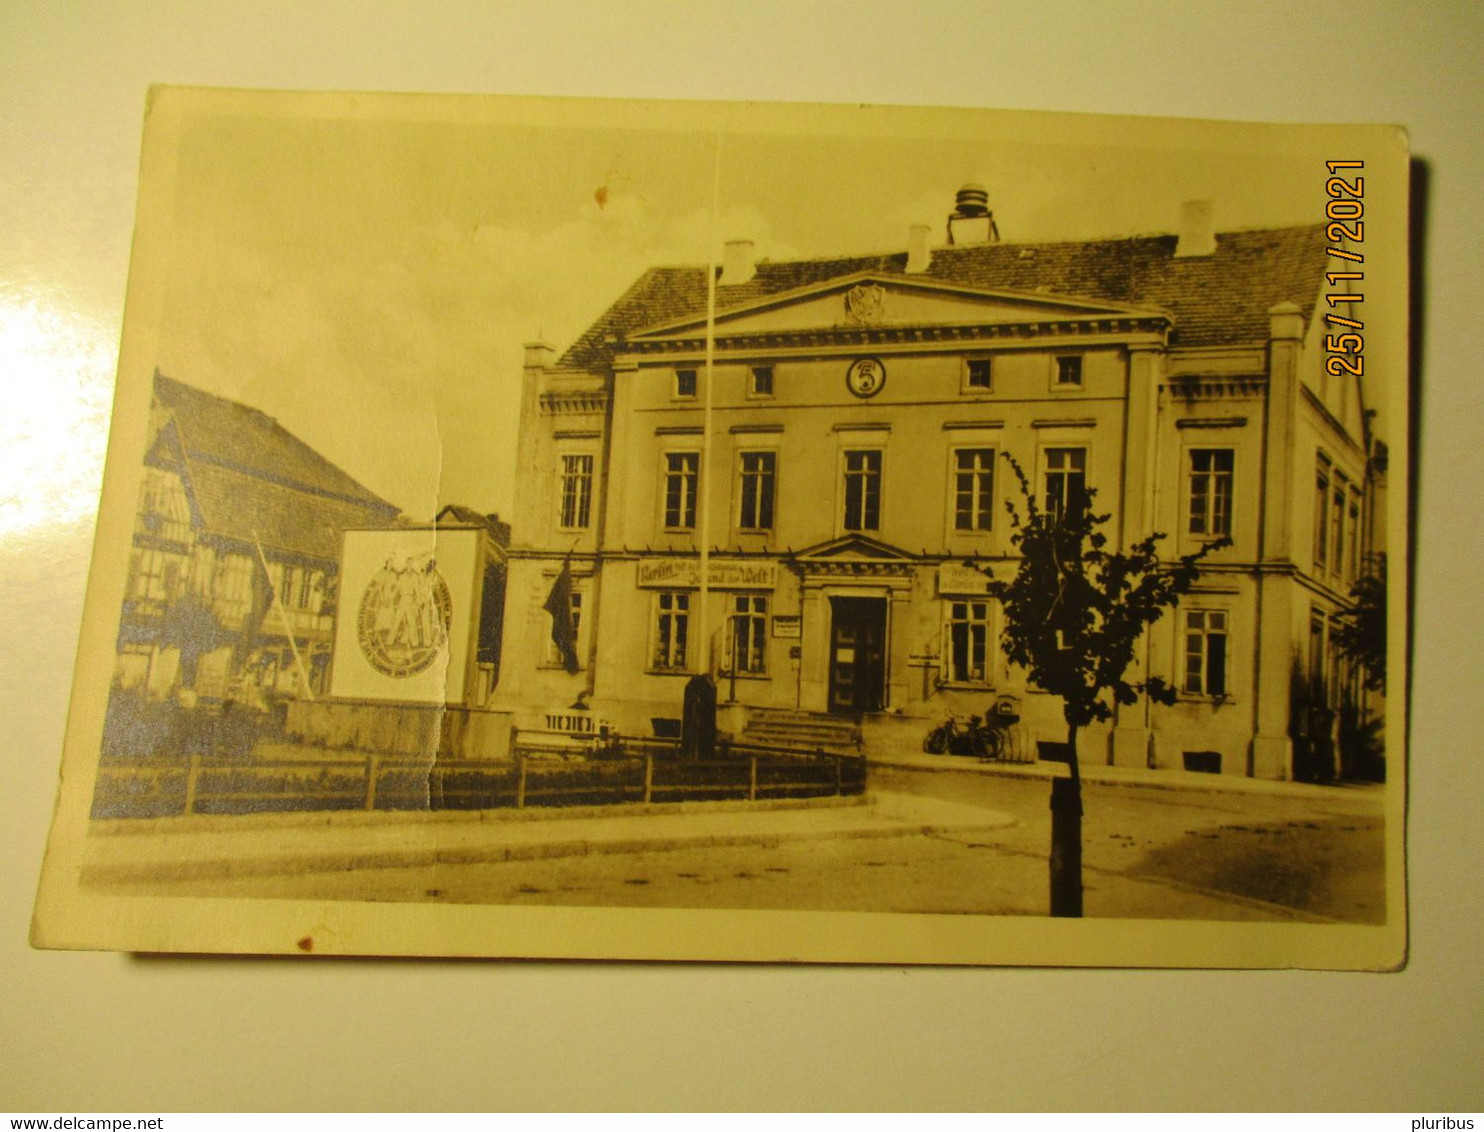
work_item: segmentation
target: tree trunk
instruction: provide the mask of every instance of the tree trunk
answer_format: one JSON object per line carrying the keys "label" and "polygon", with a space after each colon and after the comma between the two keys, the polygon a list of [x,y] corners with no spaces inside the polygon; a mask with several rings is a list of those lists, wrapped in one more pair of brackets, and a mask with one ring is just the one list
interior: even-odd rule
{"label": "tree trunk", "polygon": [[1082,856],[1080,778],[1076,745],[1077,727],[1069,725],[1067,749],[1070,776],[1053,778],[1050,803],[1052,826],[1050,858],[1050,915],[1054,917],[1081,917],[1083,913]]}

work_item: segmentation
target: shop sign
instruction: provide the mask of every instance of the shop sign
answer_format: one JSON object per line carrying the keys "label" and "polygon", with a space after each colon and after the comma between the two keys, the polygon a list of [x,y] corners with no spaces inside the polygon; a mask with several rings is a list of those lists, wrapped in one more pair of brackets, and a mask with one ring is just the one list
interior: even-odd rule
{"label": "shop sign", "polygon": [[987,594],[990,579],[978,569],[955,562],[943,562],[938,569],[938,592],[943,595],[981,596]]}
{"label": "shop sign", "polygon": [[[710,559],[707,564],[708,589],[772,589],[776,588],[777,566],[776,562],[750,562]],[[700,575],[698,558],[660,558],[640,560],[637,567],[637,585],[646,588],[698,588]]]}

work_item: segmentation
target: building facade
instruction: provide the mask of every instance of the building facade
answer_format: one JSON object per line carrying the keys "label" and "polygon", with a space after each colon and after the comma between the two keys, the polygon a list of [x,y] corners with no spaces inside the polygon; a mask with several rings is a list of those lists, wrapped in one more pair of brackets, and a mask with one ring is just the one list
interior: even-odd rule
{"label": "building facade", "polygon": [[[737,717],[785,710],[859,718],[868,752],[912,744],[947,715],[1004,711],[1025,750],[1066,738],[1059,700],[1037,692],[1000,652],[1001,613],[986,592],[985,568],[1006,579],[1015,568],[1006,503],[1021,498],[1005,454],[1022,466],[1043,506],[1057,509],[1093,488],[1110,542],[1125,547],[1157,530],[1167,557],[1231,539],[1205,560],[1196,589],[1147,633],[1139,666],[1180,689],[1178,704],[1129,706],[1080,742],[1085,760],[1274,777],[1324,777],[1336,772],[1334,711],[1354,681],[1329,638],[1367,559],[1375,450],[1361,380],[1326,362],[1328,291],[1322,226],[1214,233],[1208,207],[1188,205],[1178,235],[1016,245],[1001,242],[980,188],[961,191],[944,246],[930,250],[926,228],[913,229],[906,254],[754,264],[748,245],[728,245],[708,330],[705,268],[652,268],[563,356],[541,343],[526,349],[501,698],[525,718],[577,701],[628,734],[678,714],[686,678],[709,671]],[[559,646],[551,595],[569,580],[573,657]]]}
{"label": "building facade", "polygon": [[252,702],[326,689],[337,594],[341,537],[347,528],[392,526],[399,509],[373,494],[260,411],[157,374],[151,406],[150,431],[120,626],[116,686],[157,700],[180,694],[207,704],[236,700]]}

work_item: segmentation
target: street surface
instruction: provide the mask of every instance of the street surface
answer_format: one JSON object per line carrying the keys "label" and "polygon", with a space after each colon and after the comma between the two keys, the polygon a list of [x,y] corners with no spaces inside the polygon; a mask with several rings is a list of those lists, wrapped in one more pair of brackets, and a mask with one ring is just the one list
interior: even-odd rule
{"label": "street surface", "polygon": [[[166,894],[392,901],[1043,915],[1047,907],[1048,781],[959,771],[935,772],[872,768],[871,788],[1008,813],[1016,824],[992,830],[842,840],[604,853],[536,859],[166,880],[118,888]],[[1342,788],[1300,796],[1084,783],[1084,907],[1087,916],[1378,923],[1385,921],[1382,792],[1375,788]]]}

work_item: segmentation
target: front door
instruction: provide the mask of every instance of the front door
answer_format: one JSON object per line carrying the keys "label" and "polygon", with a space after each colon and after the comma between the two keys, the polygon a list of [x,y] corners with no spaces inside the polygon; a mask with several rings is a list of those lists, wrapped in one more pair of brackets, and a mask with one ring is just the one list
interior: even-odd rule
{"label": "front door", "polygon": [[886,600],[879,598],[851,598],[831,597],[830,679],[828,707],[831,713],[856,714],[882,709],[885,675]]}

